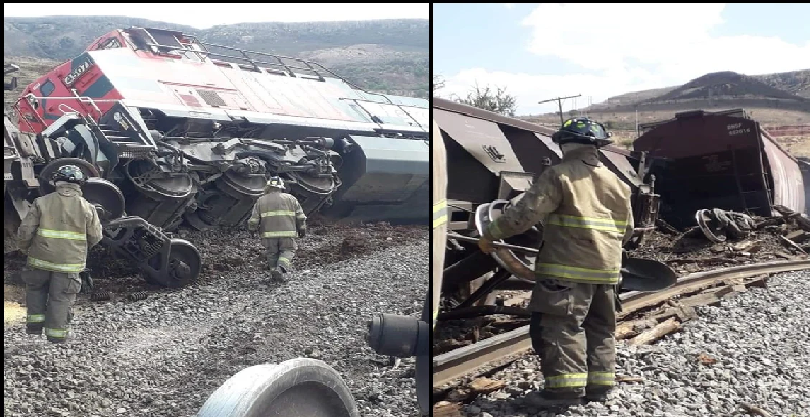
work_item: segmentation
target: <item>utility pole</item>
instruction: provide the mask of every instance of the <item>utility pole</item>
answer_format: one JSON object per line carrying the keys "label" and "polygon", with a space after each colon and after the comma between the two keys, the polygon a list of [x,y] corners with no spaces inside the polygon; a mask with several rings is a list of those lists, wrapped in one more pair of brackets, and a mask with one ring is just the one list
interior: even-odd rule
{"label": "utility pole", "polygon": [[560,97],[539,101],[538,104],[542,104],[548,102],[555,101],[555,99],[558,103],[559,112],[561,123],[560,121],[561,125],[564,122],[562,108],[562,101],[569,98],[576,98],[581,96],[581,94],[579,94],[574,96]]}

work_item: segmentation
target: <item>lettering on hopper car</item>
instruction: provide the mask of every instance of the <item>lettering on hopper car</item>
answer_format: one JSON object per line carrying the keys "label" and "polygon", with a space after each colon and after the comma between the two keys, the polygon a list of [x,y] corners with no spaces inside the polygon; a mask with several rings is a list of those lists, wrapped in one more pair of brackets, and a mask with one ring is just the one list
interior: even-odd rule
{"label": "lettering on hopper car", "polygon": [[752,129],[748,128],[742,128],[742,123],[733,123],[735,124],[731,124],[727,125],[728,135],[730,136],[734,136],[746,133],[750,133]]}

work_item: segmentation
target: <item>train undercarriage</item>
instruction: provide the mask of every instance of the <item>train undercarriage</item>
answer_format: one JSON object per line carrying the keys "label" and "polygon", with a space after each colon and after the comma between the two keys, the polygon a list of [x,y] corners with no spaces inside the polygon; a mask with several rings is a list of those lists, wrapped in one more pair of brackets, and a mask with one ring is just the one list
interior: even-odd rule
{"label": "train undercarriage", "polygon": [[[26,88],[12,110],[4,107],[4,232],[11,239],[35,197],[54,191],[49,177],[60,165],[78,165],[91,180],[83,189],[84,197],[95,205],[104,223],[104,245],[137,264],[147,281],[167,287],[182,287],[195,280],[202,264],[192,243],[171,237],[179,229],[199,230],[243,227],[271,175],[281,176],[308,216],[315,213],[340,221],[422,222],[429,202],[427,131],[418,101],[364,92],[315,64],[301,60],[258,53],[217,46],[237,54],[216,54],[196,39],[176,32],[154,29],[129,29],[112,32],[71,62],[61,65]],[[171,62],[197,74],[197,83],[171,77]],[[138,83],[119,66],[128,59],[143,66]],[[163,93],[143,98],[146,91],[133,88],[152,82],[160,83]],[[17,89],[16,77],[5,83],[6,90]],[[4,76],[16,72],[17,66],[6,64]],[[276,58],[280,63],[261,61]]]}

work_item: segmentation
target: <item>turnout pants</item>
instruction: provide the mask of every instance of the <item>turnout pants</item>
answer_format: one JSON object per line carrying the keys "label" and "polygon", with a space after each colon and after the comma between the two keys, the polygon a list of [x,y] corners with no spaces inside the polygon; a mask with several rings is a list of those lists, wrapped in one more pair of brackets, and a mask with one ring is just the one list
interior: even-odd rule
{"label": "turnout pants", "polygon": [[294,238],[266,238],[262,240],[266,250],[269,270],[273,270],[278,268],[282,268],[284,272],[289,271],[291,263],[297,249],[297,244]]}
{"label": "turnout pants", "polygon": [[615,337],[616,321],[614,285],[588,284],[552,279],[538,279],[529,307],[532,311],[530,332],[533,348],[540,357],[545,389],[556,392],[574,392],[583,393],[583,389],[595,393],[607,391],[615,384]]}
{"label": "turnout pants", "polygon": [[27,309],[27,327],[29,333],[39,333],[44,329],[47,338],[54,342],[62,342],[66,340],[68,333],[68,325],[71,309],[81,288],[81,281],[79,273],[69,273],[57,272],[35,269],[22,272],[22,278],[26,285],[27,291],[26,297]]}

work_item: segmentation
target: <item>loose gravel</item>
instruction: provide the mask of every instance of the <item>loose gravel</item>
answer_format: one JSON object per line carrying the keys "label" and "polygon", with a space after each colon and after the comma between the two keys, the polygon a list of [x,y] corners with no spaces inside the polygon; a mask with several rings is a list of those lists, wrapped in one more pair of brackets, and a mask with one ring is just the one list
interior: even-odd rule
{"label": "loose gravel", "polygon": [[[389,358],[375,354],[366,343],[367,321],[377,312],[420,316],[428,281],[428,235],[426,229],[383,226],[352,228],[312,227],[311,235],[302,241],[291,282],[283,285],[268,282],[269,275],[260,270],[264,257],[257,240],[242,232],[189,233],[183,236],[198,245],[206,261],[200,283],[176,292],[151,292],[146,300],[97,303],[80,301],[74,311],[71,342],[63,346],[46,344],[43,337],[27,336],[21,323],[4,326],[4,416],[140,416],[171,417],[194,416],[211,393],[228,378],[246,367],[301,357],[320,358],[339,372],[353,393],[362,415],[372,417],[412,416],[417,409],[413,360],[404,360],[392,367]],[[124,291],[133,289],[135,279],[111,280],[114,271],[105,271],[97,283],[101,288]]]}
{"label": "loose gravel", "polygon": [[810,374],[810,271],[801,271],[776,275],[771,278],[767,289],[755,288],[725,300],[718,306],[698,307],[699,319],[685,323],[681,332],[669,335],[652,346],[630,347],[621,342],[617,350],[618,362],[617,374],[644,378],[640,383],[622,383],[605,404],[591,403],[556,412],[536,409],[524,400],[526,394],[542,388],[542,379],[536,355],[526,356],[491,377],[509,383],[505,388],[479,397],[463,408],[467,416],[486,417],[549,416],[583,417],[624,416],[652,417],[711,416],[743,417],[751,415],[741,407],[743,403],[756,406],[778,417],[810,417],[810,385],[807,381]]}

